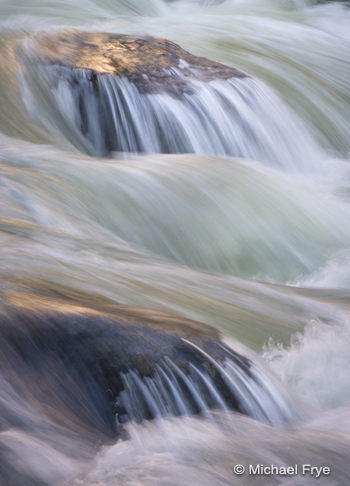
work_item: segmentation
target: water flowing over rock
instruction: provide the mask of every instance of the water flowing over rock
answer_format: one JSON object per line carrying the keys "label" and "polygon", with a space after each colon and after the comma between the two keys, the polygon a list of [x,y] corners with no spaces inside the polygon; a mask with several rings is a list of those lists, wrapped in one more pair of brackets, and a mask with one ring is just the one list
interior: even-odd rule
{"label": "water flowing over rock", "polygon": [[[314,484],[316,477],[302,467],[329,469],[316,480],[320,486],[350,486],[350,412],[350,225],[350,123],[350,16],[349,1],[276,0],[2,0],[0,8],[0,486],[198,486]],[[282,476],[277,470],[294,467],[293,476]],[[254,479],[249,465],[262,471]]]}
{"label": "water flowing over rock", "polygon": [[[234,127],[222,108],[226,104],[234,111],[240,102],[230,99],[234,91],[242,102],[251,96],[254,89],[247,85],[232,87],[225,82],[251,79],[243,73],[231,67],[189,53],[173,42],[163,39],[115,34],[71,31],[54,34],[40,34],[21,43],[17,49],[18,55],[25,54],[27,61],[27,76],[34,64],[41,69],[33,73],[39,96],[45,96],[61,113],[64,125],[68,126],[68,138],[83,137],[78,146],[95,155],[106,155],[112,152],[149,152],[154,153],[205,152],[209,139],[214,139],[215,152],[229,155],[239,152],[240,140],[245,129],[244,114],[236,113],[238,127]],[[213,100],[215,115],[209,111],[206,89]],[[231,140],[226,139],[228,130],[236,133]],[[210,85],[219,82],[218,86]]]}
{"label": "water flowing over rock", "polygon": [[[132,419],[138,421],[164,416],[204,413],[211,409],[232,409],[267,421],[284,420],[284,414],[259,376],[259,370],[245,357],[233,351],[223,343],[218,331],[203,324],[159,311],[111,305],[88,307],[56,300],[11,294],[8,299],[13,305],[6,304],[2,307],[1,330],[1,367],[3,375],[22,390],[22,395],[48,413],[55,421],[63,408],[73,422],[114,435],[115,429],[115,413],[117,424]],[[12,367],[20,370],[20,374],[13,374]],[[131,392],[135,397],[128,403]],[[38,390],[33,383],[40,383]],[[32,388],[26,388],[29,381]]]}
{"label": "water flowing over rock", "polygon": [[[54,140],[62,142],[62,135],[77,148],[92,155],[125,157],[127,153],[189,153],[244,157],[258,160],[262,159],[270,164],[280,163],[279,155],[282,147],[285,154],[284,163],[286,168],[294,168],[301,147],[308,166],[313,166],[315,150],[302,124],[283,105],[278,97],[263,83],[231,67],[190,54],[172,42],[163,39],[141,38],[116,34],[75,32],[64,32],[53,34],[37,34],[18,43],[16,51],[20,63],[22,94],[28,112],[35,122],[52,135]],[[283,125],[279,122],[280,116],[284,121]],[[293,143],[298,138],[299,146]]]}

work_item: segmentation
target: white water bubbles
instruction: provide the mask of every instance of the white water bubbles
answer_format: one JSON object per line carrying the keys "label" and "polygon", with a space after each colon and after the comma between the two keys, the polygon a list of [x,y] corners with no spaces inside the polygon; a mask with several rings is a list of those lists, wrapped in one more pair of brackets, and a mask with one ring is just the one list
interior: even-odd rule
{"label": "white water bubbles", "polygon": [[264,357],[288,389],[298,397],[301,402],[307,405],[307,409],[314,412],[332,409],[350,404],[350,357],[349,353],[350,339],[350,324],[349,317],[344,315],[342,319],[332,323],[326,323],[316,319],[310,320],[303,332],[298,332],[292,336],[290,346],[286,348],[271,342],[265,351]]}

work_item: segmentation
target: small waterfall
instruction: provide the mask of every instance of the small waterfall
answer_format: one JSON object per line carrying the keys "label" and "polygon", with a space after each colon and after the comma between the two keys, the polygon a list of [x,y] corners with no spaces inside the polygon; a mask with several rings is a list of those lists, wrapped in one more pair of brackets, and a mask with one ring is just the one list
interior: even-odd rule
{"label": "small waterfall", "polygon": [[[187,89],[182,92],[174,93],[163,91],[142,92],[131,80],[108,73],[98,74],[88,69],[79,69],[56,64],[44,65],[32,72],[32,63],[24,58],[25,69],[22,84],[23,98],[28,110],[36,121],[55,132],[59,129],[60,135],[54,134],[58,139],[62,134],[81,150],[83,145],[87,152],[100,156],[116,153],[125,157],[127,153],[190,153],[240,157],[262,161],[267,164],[291,170],[300,169],[307,170],[315,164],[319,154],[301,121],[292,112],[263,82],[249,77],[239,77],[226,80],[200,81],[186,80]],[[39,103],[34,100],[39,96],[46,101],[41,104],[45,111],[38,114]],[[173,68],[171,74],[174,79],[182,76],[181,70]]]}
{"label": "small waterfall", "polygon": [[[117,398],[117,418],[119,422],[129,421],[142,422],[145,418],[149,419],[176,416],[188,416],[199,413],[208,419],[213,418],[213,410],[221,410],[227,412],[232,408],[232,402],[240,412],[261,421],[276,425],[285,424],[291,422],[294,414],[289,405],[281,393],[267,376],[260,371],[255,363],[251,363],[249,368],[242,368],[243,364],[236,359],[226,359],[223,364],[219,364],[206,354],[214,369],[220,376],[220,386],[214,381],[209,372],[198,367],[194,363],[189,363],[189,369],[186,373],[170,359],[166,357],[157,365],[156,370],[152,377],[143,377],[135,370],[130,370],[122,376],[124,389]],[[188,343],[200,351],[198,347]]]}

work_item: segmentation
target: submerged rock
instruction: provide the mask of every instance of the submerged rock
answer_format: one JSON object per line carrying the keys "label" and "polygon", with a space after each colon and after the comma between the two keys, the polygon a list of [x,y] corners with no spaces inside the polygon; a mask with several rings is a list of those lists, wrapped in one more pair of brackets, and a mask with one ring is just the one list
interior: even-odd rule
{"label": "submerged rock", "polygon": [[36,45],[41,60],[46,63],[66,66],[86,70],[94,81],[94,76],[102,74],[113,74],[127,79],[137,87],[140,92],[145,93],[167,92],[173,94],[180,94],[191,90],[189,82],[194,80],[207,81],[218,79],[241,78],[247,75],[233,68],[205,58],[192,55],[173,42],[165,39],[149,37],[140,37],[118,34],[82,32],[65,32],[54,35],[39,35],[36,39]]}

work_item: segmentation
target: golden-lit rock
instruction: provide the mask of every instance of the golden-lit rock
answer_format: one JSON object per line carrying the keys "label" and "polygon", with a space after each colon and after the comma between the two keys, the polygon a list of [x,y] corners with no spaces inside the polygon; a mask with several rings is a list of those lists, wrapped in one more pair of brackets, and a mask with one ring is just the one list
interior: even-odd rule
{"label": "golden-lit rock", "polygon": [[40,34],[36,39],[36,43],[40,57],[44,63],[63,65],[88,70],[96,74],[114,74],[126,78],[137,86],[141,92],[159,92],[163,91],[180,94],[189,90],[188,82],[192,80],[210,81],[216,79],[228,79],[236,77],[245,77],[245,74],[233,68],[205,58],[192,55],[173,42],[165,39],[149,37],[139,37],[119,34],[103,33],[73,32],[69,31],[56,34]]}

